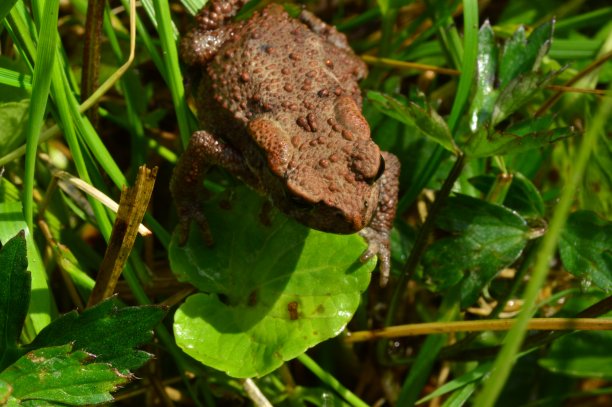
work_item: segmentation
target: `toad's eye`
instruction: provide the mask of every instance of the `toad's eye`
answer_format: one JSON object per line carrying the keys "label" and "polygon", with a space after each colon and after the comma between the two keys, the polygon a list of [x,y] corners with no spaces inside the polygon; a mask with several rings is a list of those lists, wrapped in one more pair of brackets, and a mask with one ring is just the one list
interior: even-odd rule
{"label": "toad's eye", "polygon": [[305,209],[312,209],[315,205],[311,203],[300,197],[295,195],[292,195],[289,197],[292,203],[296,208]]}
{"label": "toad's eye", "polygon": [[383,174],[385,170],[385,161],[383,157],[381,155],[380,158],[380,164],[377,173],[373,179],[368,180],[368,184],[372,185],[373,184],[380,179],[380,178]]}

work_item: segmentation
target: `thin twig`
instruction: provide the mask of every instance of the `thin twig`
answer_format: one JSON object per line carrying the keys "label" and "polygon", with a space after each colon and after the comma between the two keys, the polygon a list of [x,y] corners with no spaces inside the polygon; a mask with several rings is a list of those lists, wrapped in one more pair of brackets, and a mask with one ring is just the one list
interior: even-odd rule
{"label": "thin twig", "polygon": [[[609,60],[612,59],[612,51],[605,54],[590,64],[585,68],[568,81],[566,83],[564,86],[568,87],[572,85],[584,77],[589,74]],[[563,91],[559,91],[550,98],[545,102],[535,114],[535,116],[540,116],[545,113],[548,109],[560,99],[564,92]]]}
{"label": "thin twig", "polygon": [[[57,171],[53,173],[53,177],[68,183],[89,195],[112,211],[117,213],[120,205],[101,191],[79,178],[65,171]],[[140,224],[138,231],[142,236],[148,236],[153,233],[144,225]],[[46,202],[48,198],[46,196],[45,201]]]}
{"label": "thin twig", "polygon": [[[498,320],[459,321],[410,324],[394,326],[377,330],[350,332],[344,340],[350,343],[368,341],[383,338],[396,338],[400,337],[461,332],[484,331],[505,331],[510,329],[515,323],[515,319]],[[608,319],[592,318],[534,318],[529,321],[528,328],[530,330],[612,330],[612,320]]]}
{"label": "thin twig", "polygon": [[[395,69],[406,70],[429,71],[444,75],[457,76],[461,74],[459,70],[448,68],[437,67],[437,66],[411,62],[401,61],[389,58],[382,58],[369,55],[361,55],[361,59],[368,64],[375,66],[382,66]],[[598,60],[564,85],[547,85],[546,89],[559,91],[559,94],[566,93],[573,93],[592,94],[603,97],[606,96],[606,91],[601,89],[593,89],[572,87],[570,85],[605,62],[607,60]]]}
{"label": "thin twig", "polygon": [[375,57],[370,55],[361,55],[362,60],[367,63],[372,65],[403,69],[413,69],[421,71],[433,71],[442,74],[456,76],[460,75],[460,71],[454,69],[437,67],[437,66],[423,64],[396,60],[395,59]]}

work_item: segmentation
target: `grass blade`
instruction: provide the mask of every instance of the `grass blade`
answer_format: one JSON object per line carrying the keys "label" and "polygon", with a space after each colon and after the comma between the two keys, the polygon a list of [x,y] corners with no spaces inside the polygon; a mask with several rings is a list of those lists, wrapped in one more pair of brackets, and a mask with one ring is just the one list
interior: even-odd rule
{"label": "grass blade", "polygon": [[26,131],[27,144],[26,149],[24,183],[24,216],[29,230],[33,232],[33,197],[36,156],[39,138],[49,94],[51,79],[49,73],[53,70],[57,40],[57,28],[59,5],[59,0],[46,0],[42,14],[46,17],[42,19],[39,35],[40,40],[38,44],[33,78],[32,95],[30,107],[30,115]]}
{"label": "grass blade", "polygon": [[190,137],[189,114],[185,98],[185,91],[179,66],[178,53],[174,33],[172,29],[172,21],[170,15],[170,9],[167,1],[153,0],[157,22],[157,27],[165,57],[164,60],[168,77],[168,83],[176,112],[181,138],[183,146],[186,146]]}

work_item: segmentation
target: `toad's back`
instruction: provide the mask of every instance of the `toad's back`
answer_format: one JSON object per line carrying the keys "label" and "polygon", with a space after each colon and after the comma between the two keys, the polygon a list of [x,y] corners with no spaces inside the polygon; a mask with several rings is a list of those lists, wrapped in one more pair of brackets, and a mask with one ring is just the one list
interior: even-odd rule
{"label": "toad's back", "polygon": [[[360,107],[361,97],[357,81],[366,74],[365,65],[350,50],[343,36],[327,25],[318,33],[316,17],[312,16],[313,21],[308,26],[304,22],[290,17],[281,6],[273,4],[246,21],[236,22],[223,27],[224,43],[206,67],[207,78],[201,92],[207,92],[210,99],[211,91],[218,108],[231,112],[234,118],[246,123],[262,114],[282,123],[282,127],[291,132],[294,125],[296,132],[305,130],[311,132],[324,124],[314,122],[325,118],[323,112],[333,110],[334,101],[340,96],[349,95]],[[211,109],[197,109],[205,115]],[[202,97],[197,100],[203,100],[208,98]]]}

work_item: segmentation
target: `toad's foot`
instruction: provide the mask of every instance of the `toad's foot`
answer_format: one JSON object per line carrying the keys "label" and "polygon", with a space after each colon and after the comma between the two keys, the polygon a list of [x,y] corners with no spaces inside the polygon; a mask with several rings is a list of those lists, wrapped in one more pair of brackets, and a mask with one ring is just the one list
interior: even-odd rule
{"label": "toad's foot", "polygon": [[391,262],[390,245],[390,233],[395,215],[398,202],[399,182],[400,162],[396,156],[388,152],[381,153],[385,166],[384,171],[379,181],[380,185],[380,193],[378,206],[373,218],[368,227],[364,228],[359,234],[367,240],[369,247],[361,256],[361,260],[365,261],[377,254],[379,260],[380,278],[380,286],[382,287],[386,285],[389,279]]}
{"label": "toad's foot", "polygon": [[378,257],[380,276],[380,286],[383,287],[388,283],[390,272],[391,259],[389,231],[379,231],[367,226],[358,233],[368,241],[368,248],[364,251],[360,257],[360,261],[365,262],[376,255]]}

